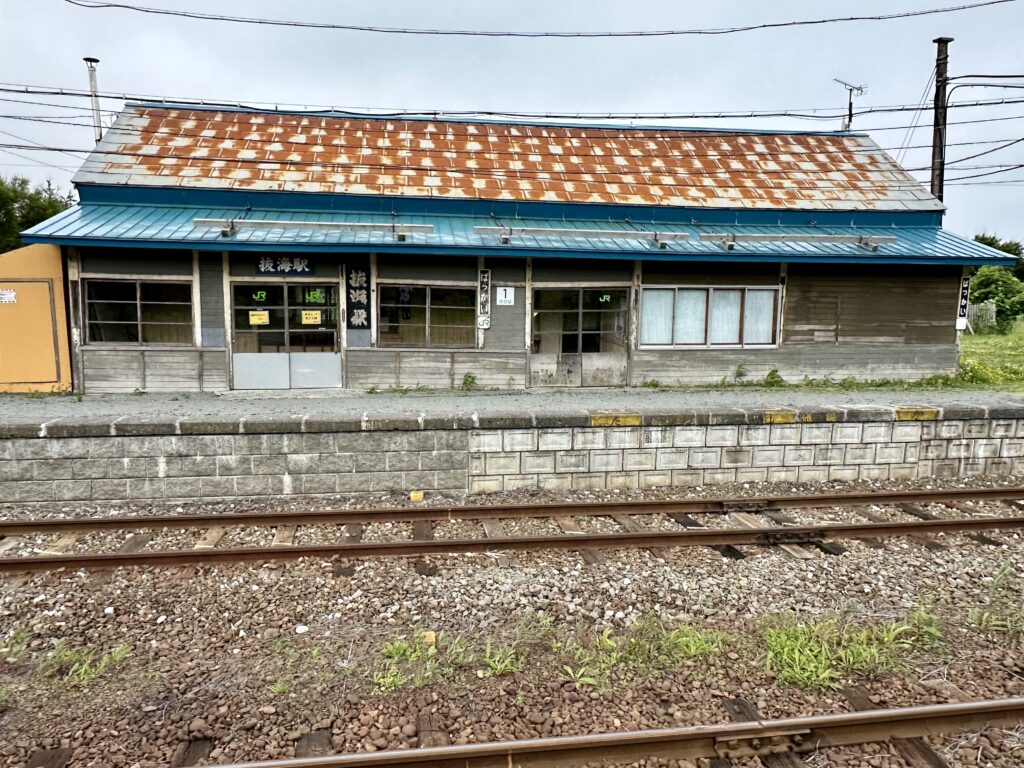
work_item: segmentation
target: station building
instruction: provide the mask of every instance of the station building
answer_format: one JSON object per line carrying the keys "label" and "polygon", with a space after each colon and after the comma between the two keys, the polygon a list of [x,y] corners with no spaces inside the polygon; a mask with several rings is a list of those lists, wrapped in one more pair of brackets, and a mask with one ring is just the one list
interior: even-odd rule
{"label": "station building", "polygon": [[943,205],[864,134],[748,131],[440,120],[200,108],[182,105],[129,104],[73,178],[81,203],[24,233],[26,242],[58,245],[65,260],[72,361],[77,389],[96,392],[314,388],[612,386],[670,385],[762,378],[774,370],[783,378],[918,378],[955,371],[970,268],[1012,262],[1011,256],[941,230]]}

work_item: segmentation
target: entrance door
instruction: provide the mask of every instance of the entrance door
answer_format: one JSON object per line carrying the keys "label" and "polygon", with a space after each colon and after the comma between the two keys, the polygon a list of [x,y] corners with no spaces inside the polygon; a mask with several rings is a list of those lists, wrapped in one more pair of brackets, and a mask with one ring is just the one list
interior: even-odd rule
{"label": "entrance door", "polygon": [[610,289],[536,289],[533,298],[533,339],[530,372],[530,386],[622,386],[626,384],[627,350],[628,288]]}
{"label": "entrance door", "polygon": [[233,389],[329,388],[342,386],[342,367],[338,341],[339,325],[339,291],[338,284],[290,283],[237,283],[232,285],[233,319]]}

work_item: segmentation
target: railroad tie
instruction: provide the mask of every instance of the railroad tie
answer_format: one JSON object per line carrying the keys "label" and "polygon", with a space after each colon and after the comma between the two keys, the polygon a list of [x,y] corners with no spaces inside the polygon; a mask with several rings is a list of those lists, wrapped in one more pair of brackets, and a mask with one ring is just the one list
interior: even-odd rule
{"label": "railroad tie", "polygon": [[[573,518],[566,516],[557,516],[553,518],[555,522],[564,533],[572,535],[583,535],[584,531],[579,526]],[[606,561],[603,555],[599,550],[591,548],[583,548],[578,551],[586,564],[593,565],[603,565]]]}
{"label": "railroad tie", "polygon": [[[821,541],[819,542],[814,542],[814,546],[827,554],[834,555],[840,555],[846,553],[846,548],[835,542]],[[780,525],[800,525],[797,520],[783,513],[775,511],[766,511],[764,514],[767,518]]]}
{"label": "railroad tie", "polygon": [[[500,520],[496,519],[485,519],[481,521],[486,538],[507,538],[507,534]],[[514,556],[506,552],[501,552],[496,554],[496,562],[500,568],[509,568],[513,566],[515,562]]]}
{"label": "railroad tie", "polygon": [[[707,527],[689,515],[677,512],[671,512],[667,515],[678,524],[684,528],[701,529],[706,529]],[[736,547],[732,545],[711,545],[711,548],[727,559],[740,560],[746,558],[746,554]]]}
{"label": "railroad tie", "polygon": [[[121,554],[125,554],[139,551],[145,547],[153,538],[153,534],[147,534],[137,533],[129,535],[116,551]],[[95,572],[90,580],[90,584],[95,585],[100,585],[109,582],[113,574],[113,569],[108,569]]]}
{"label": "railroad tie", "polygon": [[295,757],[300,758],[323,756],[333,753],[332,734],[331,729],[325,728],[320,728],[312,731],[300,737],[296,743],[295,750]]}
{"label": "railroad tie", "polygon": [[[723,700],[722,705],[732,721],[737,722],[755,722],[763,719],[754,705],[750,702],[741,698]],[[808,768],[806,763],[803,759],[792,753],[780,753],[757,756],[765,768]]]}
{"label": "railroad tie", "polygon": [[[417,541],[430,541],[434,540],[433,522],[428,520],[426,521],[415,521],[413,524],[413,538]],[[425,557],[417,557],[414,562],[414,569],[417,574],[424,576],[435,576],[438,572],[438,568],[427,561]]]}
{"label": "railroad tie", "polygon": [[[194,550],[209,550],[215,548],[228,531],[228,526],[216,526],[208,528],[203,536],[193,547]],[[180,567],[176,574],[177,580],[183,580],[189,578],[194,575],[197,569],[197,565],[185,565]]]}
{"label": "railroad tie", "polygon": [[74,751],[68,748],[58,748],[56,749],[40,749],[33,752],[26,763],[26,768],[63,768],[69,763]]}
{"label": "railroad tie", "polygon": [[[729,515],[730,519],[745,527],[753,529],[761,529],[771,527],[762,520],[748,513],[736,512]],[[790,544],[772,545],[777,547],[792,557],[803,560],[815,559],[816,555],[810,550],[800,545]]]}
{"label": "railroad tie", "polygon": [[170,768],[186,768],[208,758],[214,747],[213,741],[205,738],[201,738],[180,743],[172,756],[170,763]]}
{"label": "railroad tie", "polygon": [[[920,543],[927,549],[935,551],[945,550],[944,545],[922,534],[910,534],[909,537]],[[873,522],[880,523],[888,522],[885,518],[865,508],[857,508],[857,513]]]}
{"label": "railroad tie", "polygon": [[[917,505],[909,503],[902,503],[897,505],[899,509],[913,516],[923,520],[937,520],[941,518],[923,509]],[[965,534],[970,539],[976,542],[990,546],[1002,546],[1002,543],[985,535],[976,533]],[[975,511],[963,504],[956,502],[950,502],[945,505],[970,515],[975,514]]]}
{"label": "railroad tie", "polygon": [[[349,523],[344,526],[345,535],[344,544],[349,545],[359,544],[362,541],[363,525],[358,523]],[[334,562],[332,573],[336,577],[342,576],[351,577],[355,572],[355,565],[347,558],[340,558]]]}
{"label": "railroad tie", "polygon": [[273,540],[271,544],[272,547],[288,547],[293,545],[296,532],[298,526],[286,525],[276,527]]}
{"label": "railroad tie", "polygon": [[441,718],[437,713],[424,709],[418,714],[417,723],[418,747],[442,747],[451,745],[450,738]]}
{"label": "railroad tie", "polygon": [[53,544],[42,553],[48,555],[57,555],[64,554],[74,546],[81,537],[82,533],[69,533],[63,535]]}
{"label": "railroad tie", "polygon": [[[909,738],[896,738],[892,740],[892,744],[909,768],[950,768],[948,762],[935,752],[932,747],[919,736]],[[862,688],[848,688],[841,690],[842,694],[854,711],[867,711],[876,710],[880,708],[871,701],[868,695]]]}
{"label": "railroad tie", "polygon": [[[625,515],[611,515],[612,519],[627,532],[632,533],[648,533],[652,530],[646,526],[633,516]],[[669,550],[661,547],[650,547],[646,550],[653,556],[664,561],[668,560],[669,554]]]}

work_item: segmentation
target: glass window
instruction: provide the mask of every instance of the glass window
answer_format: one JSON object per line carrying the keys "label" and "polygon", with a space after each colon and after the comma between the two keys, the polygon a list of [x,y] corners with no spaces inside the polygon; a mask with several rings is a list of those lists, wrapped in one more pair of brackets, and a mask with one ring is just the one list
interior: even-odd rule
{"label": "glass window", "polygon": [[379,345],[383,347],[476,347],[476,303],[477,293],[475,288],[385,285],[378,288],[378,331]]}
{"label": "glass window", "polygon": [[626,289],[539,289],[534,292],[533,337],[533,352],[540,354],[565,354],[610,352],[625,353],[629,294]]}
{"label": "glass window", "polygon": [[87,280],[85,286],[85,310],[87,343],[112,343],[189,345],[194,344],[192,316],[192,283],[157,281],[104,280]]}
{"label": "glass window", "polygon": [[738,344],[740,340],[740,323],[742,296],[742,290],[715,289],[712,293],[708,335],[710,344]]}
{"label": "glass window", "polygon": [[232,286],[235,352],[335,352],[339,320],[339,286],[335,284],[301,283],[237,283]]}
{"label": "glass window", "polygon": [[673,338],[673,290],[644,290],[641,308],[641,327],[640,340],[641,344],[660,345],[671,345]]}
{"label": "glass window", "polygon": [[675,312],[675,319],[673,331],[676,344],[695,345],[704,345],[707,328],[707,290],[699,290],[681,289],[676,293]]}
{"label": "glass window", "polygon": [[774,343],[775,311],[775,304],[776,290],[748,290],[745,297],[743,327],[745,344],[770,344]]}
{"label": "glass window", "polygon": [[641,298],[640,335],[640,346],[719,346],[772,345],[777,343],[777,319],[779,300],[779,288],[747,288],[653,287],[643,289]]}

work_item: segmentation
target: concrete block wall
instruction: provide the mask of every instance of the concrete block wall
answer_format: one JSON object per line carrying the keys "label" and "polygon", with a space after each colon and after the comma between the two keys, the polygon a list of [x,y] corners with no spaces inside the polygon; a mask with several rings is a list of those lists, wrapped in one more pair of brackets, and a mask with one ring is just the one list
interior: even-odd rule
{"label": "concrete block wall", "polygon": [[990,475],[1024,475],[1024,408],[906,408],[898,407],[689,411],[646,413],[569,412],[565,413],[398,416],[371,413],[353,420],[312,417],[173,420],[120,418],[113,421],[63,420],[0,423],[0,505],[50,502],[317,496],[417,490],[495,492],[526,488],[567,489],[644,488],[763,481],[798,482]]}
{"label": "concrete block wall", "polygon": [[527,487],[550,489],[603,489],[698,485],[732,482],[809,482],[903,479],[926,477],[948,478],[977,475],[1024,475],[1024,418],[975,419],[759,424],[550,428],[523,430],[475,430],[469,436],[469,491],[495,492]]}

